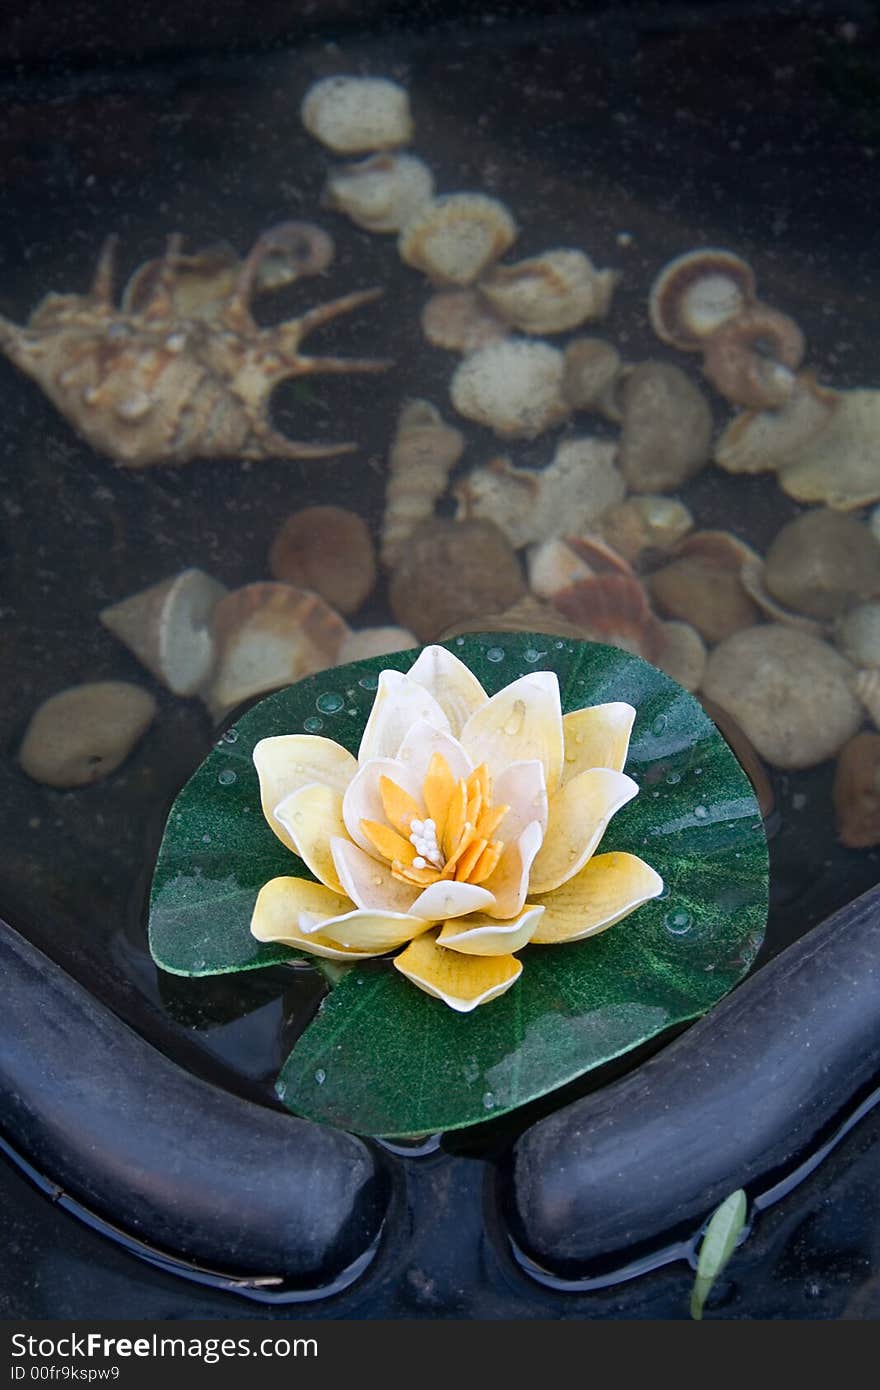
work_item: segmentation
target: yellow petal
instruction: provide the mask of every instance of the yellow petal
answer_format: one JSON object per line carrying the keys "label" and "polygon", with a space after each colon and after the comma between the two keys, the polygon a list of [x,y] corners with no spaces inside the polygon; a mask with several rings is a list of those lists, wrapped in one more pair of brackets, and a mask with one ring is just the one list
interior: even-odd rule
{"label": "yellow petal", "polygon": [[361,823],[361,829],[379,853],[389,862],[400,861],[409,866],[415,856],[415,849],[409,841],[386,825],[381,823],[364,819]]}
{"label": "yellow petal", "polygon": [[468,881],[473,870],[488,845],[488,840],[474,838],[469,844],[456,865],[455,876],[457,881]]}
{"label": "yellow petal", "polygon": [[625,774],[601,767],[582,772],[564,784],[550,800],[547,832],[542,845],[531,866],[529,895],[544,894],[556,888],[579,872],[595,850],[613,814],[638,793],[638,785]]}
{"label": "yellow petal", "polygon": [[313,784],[304,787],[286,798],[275,810],[275,816],[288,833],[293,848],[320,881],[335,892],[344,893],[334,864],[330,844],[331,838],[346,835],[342,814],[343,795],[326,786]]}
{"label": "yellow petal", "polygon": [[375,758],[395,758],[411,725],[422,718],[434,727],[449,731],[449,721],[437,702],[428,690],[408,676],[387,669],[380,674],[378,687],[371,712],[359,747],[358,760],[360,764]]}
{"label": "yellow petal", "polygon": [[423,794],[427,816],[434,820],[438,844],[443,844],[447,812],[456,784],[447,760],[441,753],[435,752],[430,761],[423,785]]}
{"label": "yellow petal", "polygon": [[502,841],[496,840],[489,843],[478,859],[470,875],[470,882],[478,885],[484,883],[494,872],[499,863],[504,846]]}
{"label": "yellow petal", "polygon": [[357,760],[348,751],[332,740],[314,735],[298,734],[261,739],[254,747],[253,758],[259,779],[263,812],[270,827],[289,849],[296,851],[285,828],[278,823],[274,815],[275,808],[290,794],[309,784],[322,783],[343,794],[357,771]]}
{"label": "yellow petal", "polygon": [[445,859],[449,860],[459,845],[466,826],[467,790],[465,781],[461,780],[455,787],[449,801],[443,826],[442,849]]}
{"label": "yellow petal", "polygon": [[423,819],[423,813],[420,804],[396,782],[386,775],[381,775],[379,779],[379,787],[383,808],[388,821],[407,839],[410,833],[412,819]]}
{"label": "yellow petal", "polygon": [[622,852],[613,852],[594,856],[579,873],[555,890],[535,900],[544,904],[545,911],[532,938],[533,944],[558,944],[577,941],[597,934],[612,926],[663,891],[663,880],[650,866],[633,854]]}
{"label": "yellow petal", "polygon": [[351,910],[352,905],[349,900],[318,884],[292,877],[280,877],[267,882],[259,892],[252,917],[250,929],[256,940],[277,942],[331,959],[356,960],[371,957],[374,951],[353,951],[340,947],[312,929],[305,933],[300,926],[301,913],[311,918],[334,917]]}
{"label": "yellow petal", "polygon": [[444,648],[437,646],[428,646],[422,652],[408,673],[409,678],[424,686],[433,696],[448,719],[452,733],[457,737],[467,720],[488,698],[481,684],[465,664]]}
{"label": "yellow petal", "polygon": [[511,954],[492,956],[470,956],[457,951],[451,951],[437,945],[434,934],[429,932],[414,941],[392,962],[396,968],[423,991],[442,1000],[457,1012],[468,1012],[504,992],[515,983],[522,971],[522,963]]}
{"label": "yellow petal", "polygon": [[551,793],[559,784],[563,763],[562,718],[558,682],[554,673],[536,672],[520,678],[500,691],[470,717],[462,731],[461,742],[476,766],[485,761],[491,774],[495,779],[510,763],[538,759],[543,764],[546,786]]}
{"label": "yellow petal", "polygon": [[528,905],[518,916],[508,921],[503,921],[476,914],[448,921],[444,924],[437,939],[438,945],[469,955],[486,956],[510,955],[520,950],[532,940],[544,913],[544,908],[539,905]]}
{"label": "yellow petal", "polygon": [[594,767],[604,767],[623,772],[627,757],[631,732],[636,712],[632,706],[623,702],[613,702],[572,711],[563,717],[564,752],[563,780],[567,781],[581,772]]}
{"label": "yellow petal", "polygon": [[[321,938],[337,946],[373,954],[393,950],[427,931],[432,923],[411,915],[390,912],[386,913],[357,909],[321,922],[320,927]],[[301,927],[305,925],[301,919]]]}

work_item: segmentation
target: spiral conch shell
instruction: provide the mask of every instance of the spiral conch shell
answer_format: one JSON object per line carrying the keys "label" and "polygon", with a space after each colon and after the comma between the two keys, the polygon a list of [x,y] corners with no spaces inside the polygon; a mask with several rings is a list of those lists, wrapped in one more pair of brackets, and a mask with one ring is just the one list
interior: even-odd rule
{"label": "spiral conch shell", "polygon": [[386,494],[386,505],[381,534],[381,559],[384,566],[393,569],[407,540],[419,524],[433,516],[435,504],[446,488],[449,476],[464,451],[464,437],[459,430],[445,423],[436,408],[427,400],[415,399],[406,403],[401,411],[389,459],[389,475]]}

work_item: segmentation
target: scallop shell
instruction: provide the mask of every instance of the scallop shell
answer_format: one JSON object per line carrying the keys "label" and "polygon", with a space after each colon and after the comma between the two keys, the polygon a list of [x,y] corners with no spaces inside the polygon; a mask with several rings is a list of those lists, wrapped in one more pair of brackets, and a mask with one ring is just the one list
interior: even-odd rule
{"label": "scallop shell", "polygon": [[822,502],[837,510],[849,511],[880,499],[880,389],[856,389],[836,393],[836,402],[824,427],[799,447],[782,466],[780,485],[787,494],[802,502]]}
{"label": "scallop shell", "polygon": [[561,538],[553,538],[530,548],[527,557],[527,570],[530,588],[538,598],[552,601],[554,595],[566,588],[579,579],[589,577],[593,572],[588,564]]}
{"label": "scallop shell", "polygon": [[717,463],[728,472],[749,474],[779,469],[799,457],[812,439],[820,435],[835,411],[840,393],[819,386],[811,374],[802,373],[789,400],[778,410],[740,411],[723,431],[716,443],[714,456]]}
{"label": "scallop shell", "polygon": [[408,538],[421,523],[433,516],[436,502],[446,488],[449,476],[464,451],[464,437],[460,431],[444,422],[440,414],[430,402],[416,398],[402,408],[390,454],[385,510],[381,533],[381,558],[384,566],[393,569]]}
{"label": "scallop shell", "polygon": [[274,579],[318,594],[339,612],[346,615],[357,611],[372,591],[376,580],[375,548],[367,526],[362,517],[350,510],[333,505],[317,505],[303,508],[288,516],[274,536],[269,552],[268,567]]}
{"label": "scallop shell", "polygon": [[527,596],[500,613],[482,615],[453,626],[441,633],[437,640],[442,641],[470,633],[489,632],[526,632],[566,638],[583,639],[584,633],[577,625],[568,621],[552,606],[542,603],[532,596]]}
{"label": "scallop shell", "polygon": [[509,335],[509,326],[494,313],[476,291],[471,289],[439,291],[432,295],[425,305],[421,315],[422,330],[427,340],[433,345],[448,350],[466,354],[500,341]]}
{"label": "scallop shell", "polygon": [[598,271],[582,251],[570,249],[556,249],[512,265],[494,267],[480,282],[480,292],[499,315],[520,331],[531,334],[556,333],[572,329],[589,319],[602,318],[608,312],[613,288],[620,276],[609,270]]}
{"label": "scallop shell", "polygon": [[734,633],[754,626],[758,620],[758,610],[741,583],[742,566],[747,558],[758,558],[750,548],[729,532],[703,531],[686,536],[677,547],[673,558],[660,569],[653,572],[647,581],[652,596],[660,612],[671,618],[682,620],[695,627],[706,641],[713,644],[723,641]]}
{"label": "scallop shell", "polygon": [[606,510],[598,521],[599,529],[608,543],[632,563],[653,552],[669,553],[694,526],[692,513],[679,499],[659,494],[634,494]]}
{"label": "scallop shell", "polygon": [[662,641],[662,629],[651,609],[646,592],[635,576],[621,573],[605,573],[578,580],[554,596],[552,605],[565,617],[577,625],[583,635],[637,654],[650,661],[656,660]]}
{"label": "scallop shell", "polygon": [[204,698],[213,717],[219,722],[229,711],[256,695],[294,682],[336,664],[340,647],[351,632],[341,616],[317,595],[282,583],[250,583],[226,596],[214,611],[214,632],[219,652],[217,668],[210,689]]}
{"label": "scallop shell", "polygon": [[432,198],[434,189],[433,175],[423,161],[412,155],[397,153],[379,153],[359,162],[342,166],[330,172],[322,198],[326,205],[345,214],[358,226],[366,230],[379,233],[397,232]]}
{"label": "scallop shell", "polygon": [[825,630],[822,624],[802,614],[795,613],[769,594],[764,583],[764,559],[756,554],[744,559],[740,574],[740,581],[745,591],[758,607],[762,614],[772,622],[784,625],[816,637],[822,637]]}
{"label": "scallop shell", "polygon": [[474,283],[493,261],[499,258],[512,244],[517,234],[516,223],[507,208],[499,201],[479,193],[454,193],[435,198],[420,209],[402,229],[398,243],[399,254],[406,263],[426,273],[435,283],[464,286]]}
{"label": "scallop shell", "polygon": [[174,576],[102,610],[98,618],[172,693],[183,696],[195,695],[210,678],[216,659],[215,641],[211,629],[212,614],[227,592],[224,586],[197,568],[189,568]]}
{"label": "scallop shell", "polygon": [[733,252],[718,248],[700,248],[683,254],[666,265],[656,277],[649,294],[649,316],[654,331],[661,340],[683,351],[700,351],[708,337],[724,323],[750,306],[755,300],[755,277],[749,265]]}
{"label": "scallop shell", "polygon": [[394,148],[409,143],[414,132],[407,91],[393,81],[377,78],[339,75],[320,80],[309,89],[301,105],[301,120],[310,134],[336,153],[357,154]]}
{"label": "scallop shell", "polygon": [[546,343],[519,338],[509,338],[473,352],[458,365],[451,381],[451,401],[459,414],[490,428],[501,438],[532,438],[564,420],[571,408],[561,395],[565,359],[560,351]]}

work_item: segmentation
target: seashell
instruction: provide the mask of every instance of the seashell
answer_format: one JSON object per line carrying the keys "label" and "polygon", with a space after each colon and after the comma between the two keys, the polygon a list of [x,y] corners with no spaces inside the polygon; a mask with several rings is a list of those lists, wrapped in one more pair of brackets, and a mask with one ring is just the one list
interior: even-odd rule
{"label": "seashell", "polygon": [[366,230],[379,233],[397,232],[433,197],[434,187],[433,175],[427,165],[416,156],[398,153],[379,153],[359,162],[345,165],[331,171],[326,184],[322,201],[328,206],[346,215],[358,226]]}
{"label": "seashell", "polygon": [[625,485],[615,466],[615,446],[609,442],[587,437],[575,437],[560,444],[550,465],[541,470],[518,469],[504,456],[473,470],[454,489],[458,504],[457,519],[484,518],[492,521],[504,531],[515,549],[570,532],[586,531],[598,516],[623,496]]}
{"label": "seashell", "polygon": [[630,488],[639,492],[666,491],[675,489],[696,473],[708,461],[712,431],[712,419],[709,405],[696,385],[680,368],[668,363],[648,360],[631,370],[625,377],[621,390],[623,422],[619,446],[619,459],[621,470]]}
{"label": "seashell", "polygon": [[376,581],[376,564],[375,549],[368,528],[362,518],[350,510],[331,505],[305,507],[289,516],[275,535],[269,553],[269,570],[275,580],[310,590],[318,594],[340,613],[347,615],[356,611],[372,591]]}
{"label": "seashell", "polygon": [[853,688],[864,708],[868,713],[876,728],[880,730],[880,675],[875,669],[859,670],[854,679]]}
{"label": "seashell", "polygon": [[583,640],[585,635],[577,625],[568,621],[552,606],[539,602],[533,595],[528,595],[501,613],[477,616],[462,624],[454,625],[439,636],[438,640],[444,641],[466,633],[493,632],[524,632]]}
{"label": "seashell", "polygon": [[856,667],[880,669],[880,601],[859,604],[838,621],[835,633],[835,640],[839,649]]}
{"label": "seashell", "polygon": [[435,504],[446,488],[449,476],[464,451],[464,437],[460,431],[444,422],[436,408],[426,400],[417,399],[407,402],[401,411],[389,457],[389,469],[381,537],[381,557],[383,565],[390,568],[396,564],[403,547],[416,527],[434,515]]}
{"label": "seashell", "polygon": [[662,629],[651,609],[644,587],[634,575],[617,572],[609,572],[578,580],[554,595],[553,606],[578,627],[584,636],[634,653],[654,662],[662,645]]}
{"label": "seashell", "polygon": [[399,85],[386,79],[338,75],[320,80],[309,89],[301,105],[301,120],[310,134],[336,153],[355,154],[394,148],[409,143],[414,132],[407,91]]}
{"label": "seashell", "polygon": [[698,631],[687,622],[668,621],[659,623],[659,640],[656,663],[662,670],[686,689],[693,692],[699,688],[705,671],[708,651]]}
{"label": "seashell", "polygon": [[760,755],[773,766],[787,771],[815,766],[833,756],[858,729],[863,713],[851,689],[854,669],[833,648],[811,636],[780,624],[766,624],[733,634],[710,653],[701,691],[735,718]]}
{"label": "seashell", "polygon": [[294,682],[336,664],[340,648],[350,632],[343,619],[318,595],[281,583],[254,583],[230,592],[217,606],[214,613],[214,630],[219,655],[213,681],[204,699],[215,721],[219,722],[227,713],[254,696]]}
{"label": "seashell", "polygon": [[451,381],[451,400],[458,413],[490,428],[502,438],[533,438],[566,418],[571,409],[561,394],[564,360],[562,353],[548,344],[519,338],[508,338],[473,352],[458,365]]}
{"label": "seashell", "polygon": [[136,685],[119,681],[101,681],[69,687],[43,702],[30,719],[18,755],[22,770],[36,782],[56,788],[72,788],[91,784],[110,774],[122,764],[153,720],[157,711],[156,701],[150,693]]}
{"label": "seashell", "polygon": [[460,522],[436,518],[419,526],[401,552],[400,560],[391,577],[389,592],[391,610],[397,622],[414,632],[422,643],[435,640],[438,633],[483,613],[500,613],[524,596],[526,588],[519,562],[503,533],[489,521],[475,520]]}
{"label": "seashell", "polygon": [[432,295],[422,311],[421,322],[425,337],[434,346],[466,354],[500,341],[509,335],[509,326],[494,314],[474,289],[439,291]]}
{"label": "seashell", "polygon": [[418,640],[413,633],[406,629],[394,626],[368,628],[350,633],[339,649],[338,658],[339,665],[407,650],[419,645]]}
{"label": "seashell", "polygon": [[608,508],[599,519],[598,527],[607,542],[633,564],[642,557],[655,552],[665,553],[671,550],[693,528],[693,517],[689,509],[678,499],[661,495],[635,494]]}
{"label": "seashell", "polygon": [[228,591],[225,587],[199,569],[189,568],[174,576],[102,610],[98,618],[172,693],[182,696],[194,695],[207,683],[214,668],[216,653],[211,621],[215,607]]}
{"label": "seashell", "polygon": [[708,643],[715,644],[737,632],[754,626],[759,620],[758,609],[743,587],[741,581],[743,559],[755,553],[729,533],[708,531],[691,533],[678,545],[675,558],[668,564],[652,573],[646,581],[653,600],[661,614],[690,623]]}
{"label": "seashell", "polygon": [[764,582],[764,560],[760,555],[752,554],[744,559],[740,572],[740,581],[744,590],[754,602],[763,615],[773,622],[780,623],[820,638],[824,635],[825,625],[802,614],[795,613],[770,595],[767,591]]}
{"label": "seashell", "polygon": [[474,283],[493,261],[498,259],[512,244],[517,234],[517,227],[511,214],[500,201],[478,193],[454,193],[436,198],[421,208],[401,230],[398,243],[399,254],[406,263],[426,273],[435,283],[464,286]]}
{"label": "seashell", "polygon": [[557,333],[577,327],[588,319],[603,318],[608,311],[614,286],[619,278],[617,272],[596,270],[589,258],[580,250],[556,249],[509,266],[495,266],[479,283],[480,292],[499,315],[517,329],[530,334]]}
{"label": "seashell", "polygon": [[871,533],[880,544],[880,505],[873,509],[868,518],[868,525]]}
{"label": "seashell", "polygon": [[728,472],[749,474],[778,469],[798,457],[813,437],[818,435],[828,423],[835,408],[839,393],[820,386],[809,373],[801,373],[788,400],[779,410],[739,412],[722,432],[715,445],[714,460]]}
{"label": "seashell", "polygon": [[613,345],[597,338],[583,337],[571,341],[564,350],[565,367],[562,386],[562,395],[574,409],[594,410],[617,424],[623,418],[617,391],[622,365],[620,354]]}
{"label": "seashell", "polygon": [[765,558],[763,580],[768,593],[790,609],[824,621],[832,620],[856,601],[880,594],[880,547],[865,525],[851,517],[823,509],[816,509],[803,514],[782,528],[772,543]]}
{"label": "seashell", "polygon": [[529,549],[526,559],[530,590],[540,599],[552,600],[553,596],[579,579],[591,576],[594,570],[562,539],[557,537],[549,539]]}
{"label": "seashell", "polygon": [[840,751],[836,766],[832,793],[839,840],[844,845],[852,849],[872,848],[880,844],[880,733],[861,732],[848,741]]}
{"label": "seashell", "polygon": [[754,747],[737,721],[724,709],[702,694],[699,700],[707,715],[711,718],[734,753],[749,778],[765,823],[772,816],[775,808],[775,795],[772,783],[765,767]]}
{"label": "seashell", "polygon": [[591,574],[615,573],[635,577],[635,573],[628,561],[601,536],[597,534],[567,535],[564,540],[569,547],[587,566]]}
{"label": "seashell", "polygon": [[649,295],[649,316],[654,331],[662,341],[683,351],[700,351],[706,339],[727,321],[751,306],[755,299],[755,280],[753,272],[747,263],[730,251],[717,248],[700,248],[680,255],[664,267],[653,282]]}
{"label": "seashell", "polygon": [[781,464],[779,483],[788,495],[802,502],[821,502],[837,510],[848,511],[876,501],[880,496],[880,467],[877,460],[880,447],[880,390],[858,389],[833,393],[833,409],[824,427],[807,440]]}
{"label": "seashell", "polygon": [[721,395],[731,403],[757,410],[780,407],[791,398],[796,382],[795,370],[801,365],[805,350],[804,337],[798,325],[789,317],[763,304],[755,304],[724,323],[705,341],[703,373]]}

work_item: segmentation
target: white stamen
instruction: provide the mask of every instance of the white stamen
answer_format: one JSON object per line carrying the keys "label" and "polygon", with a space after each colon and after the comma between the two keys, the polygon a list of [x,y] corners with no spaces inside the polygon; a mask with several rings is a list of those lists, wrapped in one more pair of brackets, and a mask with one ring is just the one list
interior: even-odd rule
{"label": "white stamen", "polygon": [[410,829],[413,835],[422,835],[427,827],[427,823],[413,817],[410,824]]}
{"label": "white stamen", "polygon": [[421,855],[415,857],[412,863],[412,867],[419,870],[427,868],[427,862]]}

